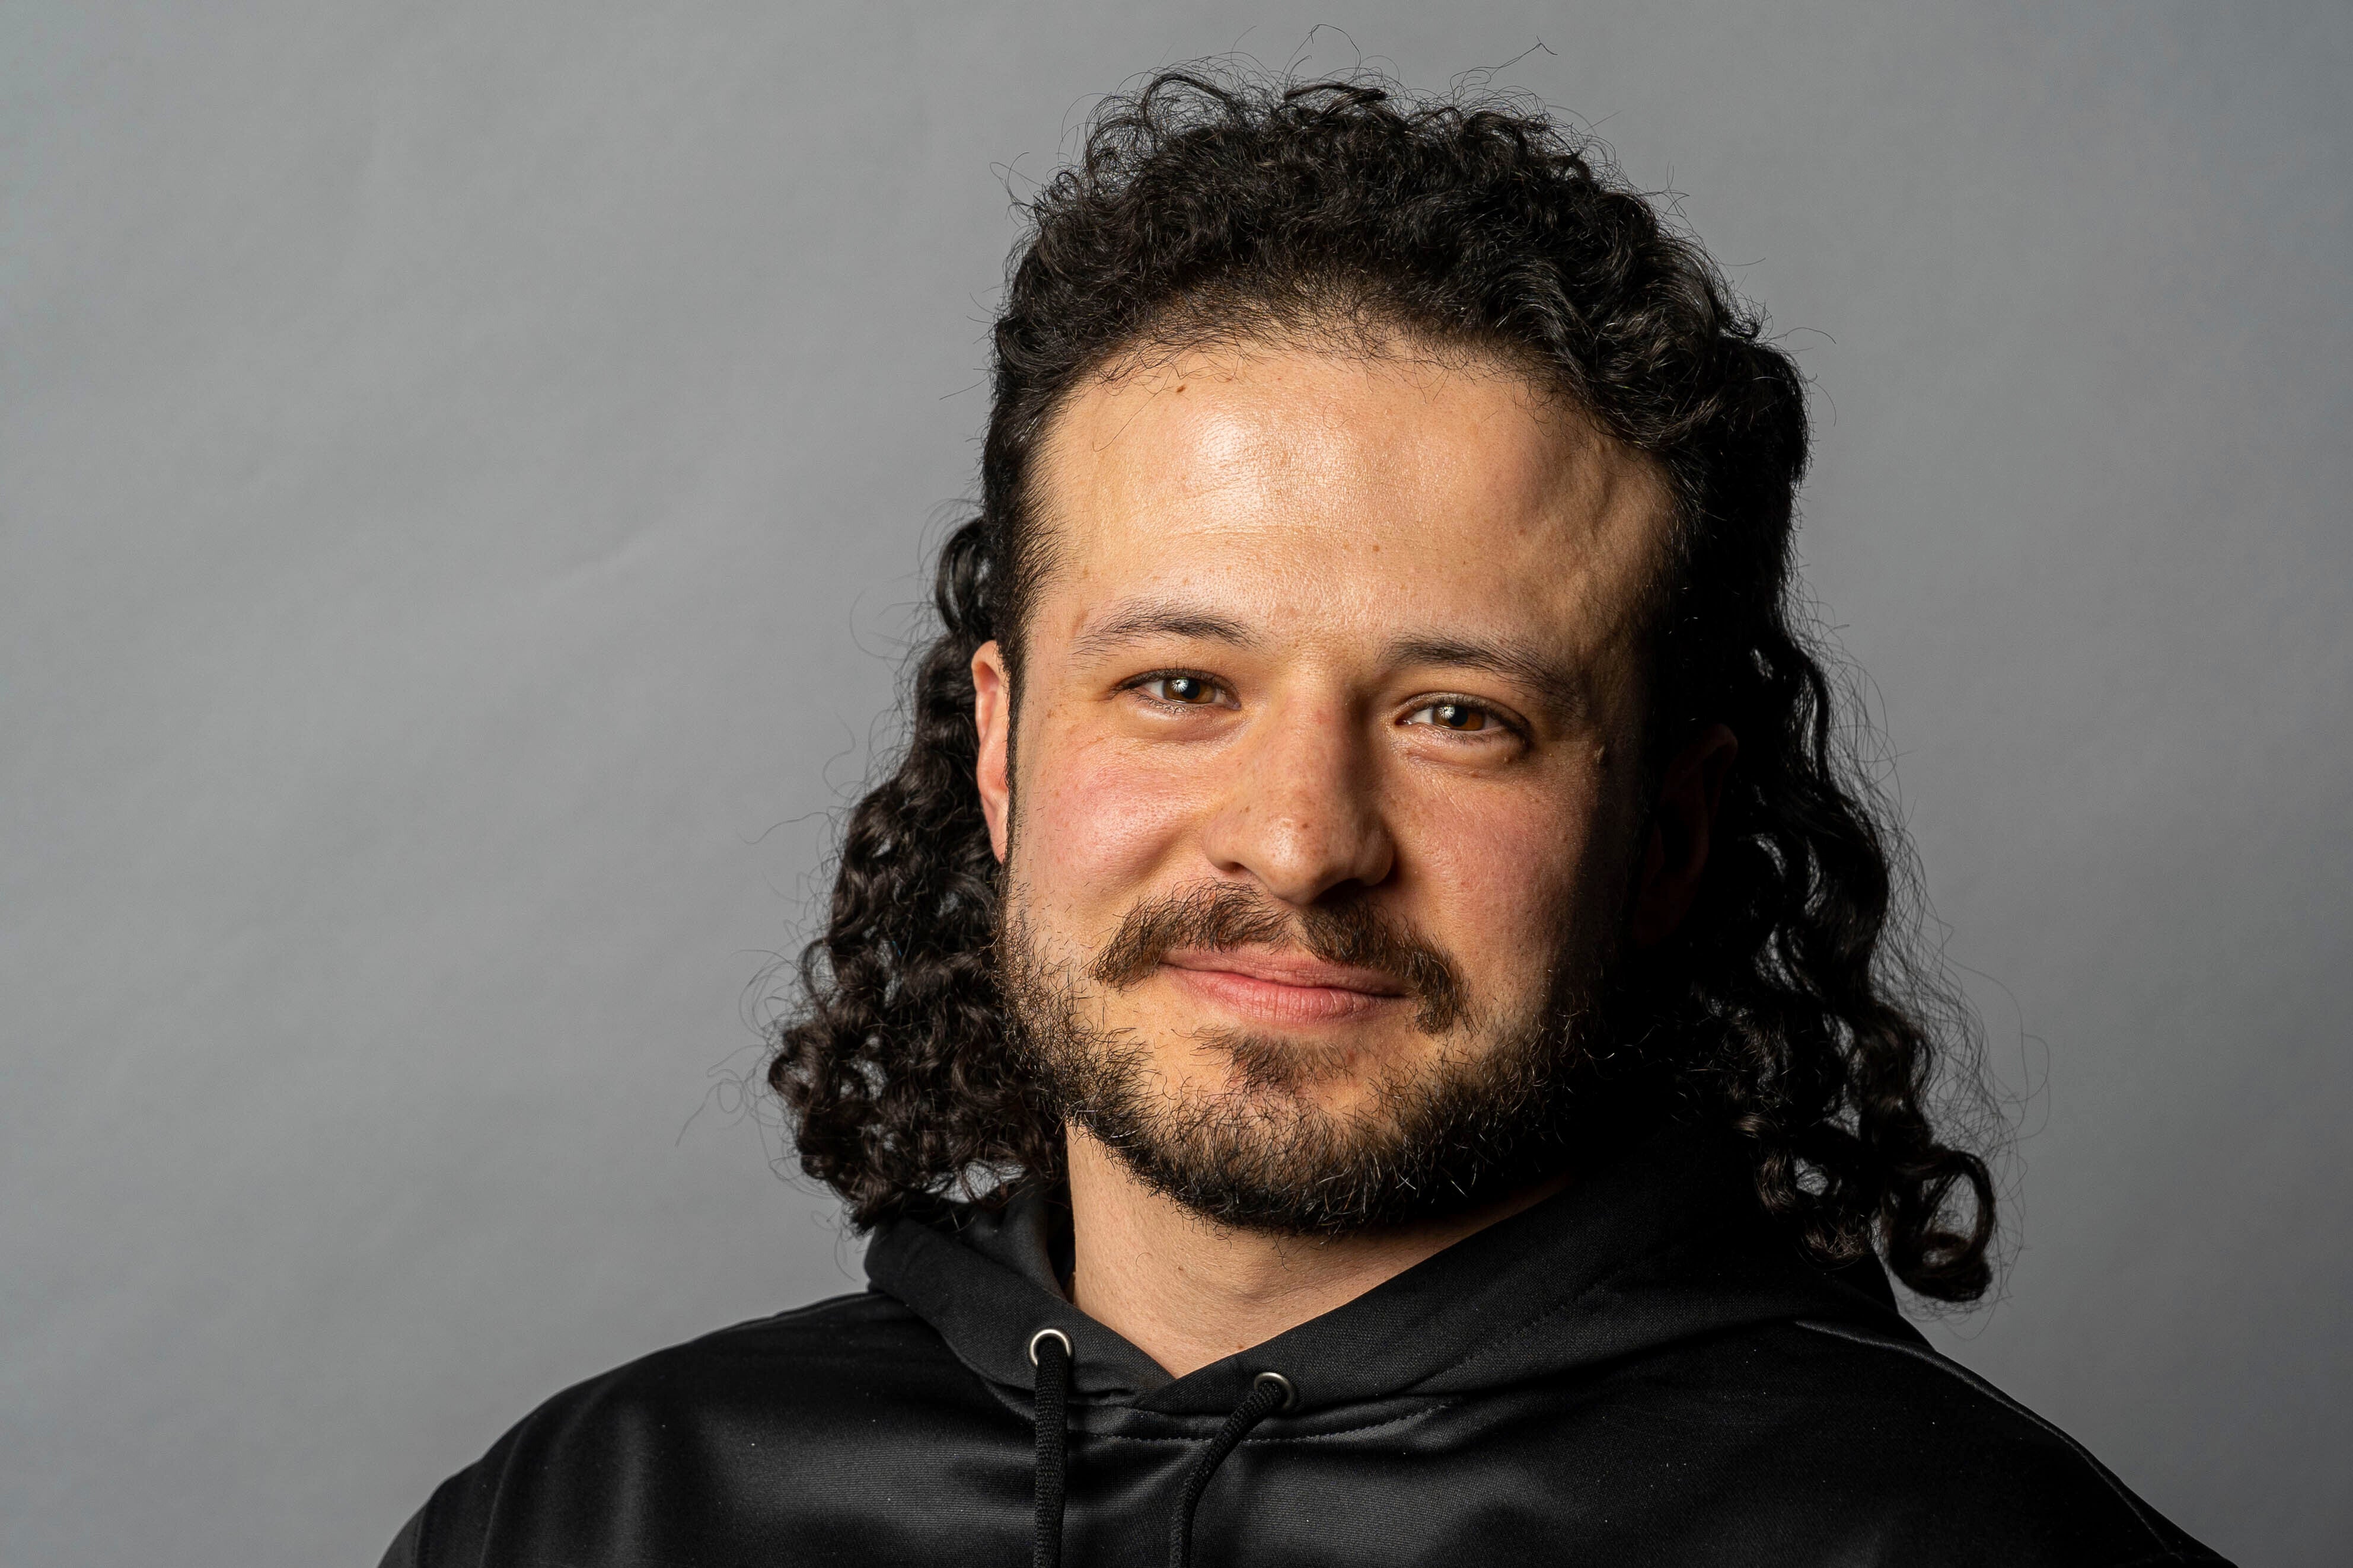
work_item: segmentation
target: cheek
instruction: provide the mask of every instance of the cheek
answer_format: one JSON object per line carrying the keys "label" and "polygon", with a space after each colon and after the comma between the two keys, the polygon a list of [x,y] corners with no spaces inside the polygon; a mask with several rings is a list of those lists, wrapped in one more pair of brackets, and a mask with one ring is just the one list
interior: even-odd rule
{"label": "cheek", "polygon": [[1410,859],[1422,872],[1418,921],[1469,970],[1493,985],[1517,988],[1540,984],[1563,938],[1580,947],[1605,940],[1618,917],[1615,887],[1620,854],[1609,805],[1593,779],[1582,779],[1548,790],[1475,789],[1456,792],[1418,815]]}
{"label": "cheek", "polygon": [[1152,766],[1113,742],[1056,732],[1051,724],[1042,725],[1039,743],[1022,752],[1015,805],[1014,862],[1038,915],[1056,923],[1106,927],[1122,916],[1171,860],[1192,813],[1194,791],[1171,768]]}

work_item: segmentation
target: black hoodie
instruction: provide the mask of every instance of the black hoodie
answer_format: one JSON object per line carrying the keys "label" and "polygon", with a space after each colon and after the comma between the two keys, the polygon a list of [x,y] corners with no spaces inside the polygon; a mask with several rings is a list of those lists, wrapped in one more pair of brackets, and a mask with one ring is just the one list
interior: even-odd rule
{"label": "black hoodie", "polygon": [[868,1252],[871,1289],[723,1331],[644,1359],[557,1395],[440,1489],[393,1544],[385,1568],[775,1568],[787,1564],[1212,1564],[1413,1563],[2073,1565],[2218,1562],[2057,1429],[1930,1350],[1901,1317],[1875,1264],[1828,1274],[1807,1264],[1757,1210],[1735,1162],[1691,1133],[1667,1133],[1542,1204],[1465,1239],[1335,1310],[1179,1379],[1069,1304],[1057,1283],[1068,1218],[1041,1198],[886,1226]]}

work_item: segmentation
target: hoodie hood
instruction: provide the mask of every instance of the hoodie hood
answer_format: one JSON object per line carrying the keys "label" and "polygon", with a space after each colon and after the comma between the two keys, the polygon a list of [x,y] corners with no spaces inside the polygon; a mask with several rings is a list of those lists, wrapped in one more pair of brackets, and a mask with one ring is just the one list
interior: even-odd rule
{"label": "hoodie hood", "polygon": [[553,1398],[438,1490],[386,1555],[388,1568],[814,1562],[885,1568],[944,1563],[1135,1568],[1208,1563],[1314,1568],[1435,1563],[1683,1563],[1697,1568],[2042,1568],[2217,1562],[2057,1429],[1931,1351],[1901,1321],[1875,1261],[1832,1272],[1812,1267],[1758,1207],[1744,1152],[1728,1139],[1690,1130],[1633,1132],[1554,1197],[1473,1235],[1321,1317],[1179,1379],[1069,1304],[1059,1285],[1068,1215],[1052,1196],[892,1224],[867,1255],[874,1288],[722,1331],[622,1366]]}
{"label": "hoodie hood", "polygon": [[1174,1379],[1135,1346],[1080,1311],[1062,1295],[1056,1254],[1067,1254],[1067,1210],[1052,1196],[1031,1193],[992,1213],[964,1205],[932,1218],[898,1220],[881,1229],[866,1258],[869,1280],[931,1324],[963,1364],[995,1386],[1026,1394],[1037,1374],[1028,1347],[1040,1329],[1057,1329],[1069,1339],[1073,1398],[1171,1415],[1223,1415],[1248,1395],[1256,1374],[1272,1370],[1290,1381],[1297,1415],[1397,1396],[1451,1397],[1598,1366],[1714,1333],[1783,1320],[1841,1323],[1867,1333],[1915,1342],[1874,1259],[1830,1272],[1812,1266],[1757,1208],[1738,1152],[1703,1131],[1669,1127],[1535,1206],[1474,1234],[1333,1310],[1237,1354]]}

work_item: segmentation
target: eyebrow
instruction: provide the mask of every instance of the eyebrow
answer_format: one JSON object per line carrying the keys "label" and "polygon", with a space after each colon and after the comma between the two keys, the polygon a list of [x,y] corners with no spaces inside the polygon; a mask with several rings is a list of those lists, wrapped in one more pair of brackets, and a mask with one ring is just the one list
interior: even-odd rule
{"label": "eyebrow", "polygon": [[1093,622],[1074,640],[1073,654],[1083,658],[1096,658],[1128,644],[1155,637],[1174,637],[1214,641],[1242,648],[1260,647],[1263,638],[1241,622],[1191,606],[1145,600],[1118,605]]}
{"label": "eyebrow", "polygon": [[1579,713],[1590,705],[1590,691],[1582,671],[1559,666],[1527,647],[1510,639],[1485,639],[1432,636],[1400,637],[1390,642],[1384,651],[1386,659],[1390,664],[1435,666],[1482,670],[1531,687],[1559,710]]}

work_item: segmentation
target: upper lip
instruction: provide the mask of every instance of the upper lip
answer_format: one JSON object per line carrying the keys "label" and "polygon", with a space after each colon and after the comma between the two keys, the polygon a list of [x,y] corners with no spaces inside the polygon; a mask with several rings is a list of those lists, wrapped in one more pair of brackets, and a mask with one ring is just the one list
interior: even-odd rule
{"label": "upper lip", "polygon": [[1381,971],[1332,963],[1303,953],[1242,950],[1219,951],[1192,949],[1172,952],[1163,960],[1168,966],[1197,971],[1226,972],[1274,984],[1350,991],[1377,995],[1403,995],[1406,989],[1396,978]]}

